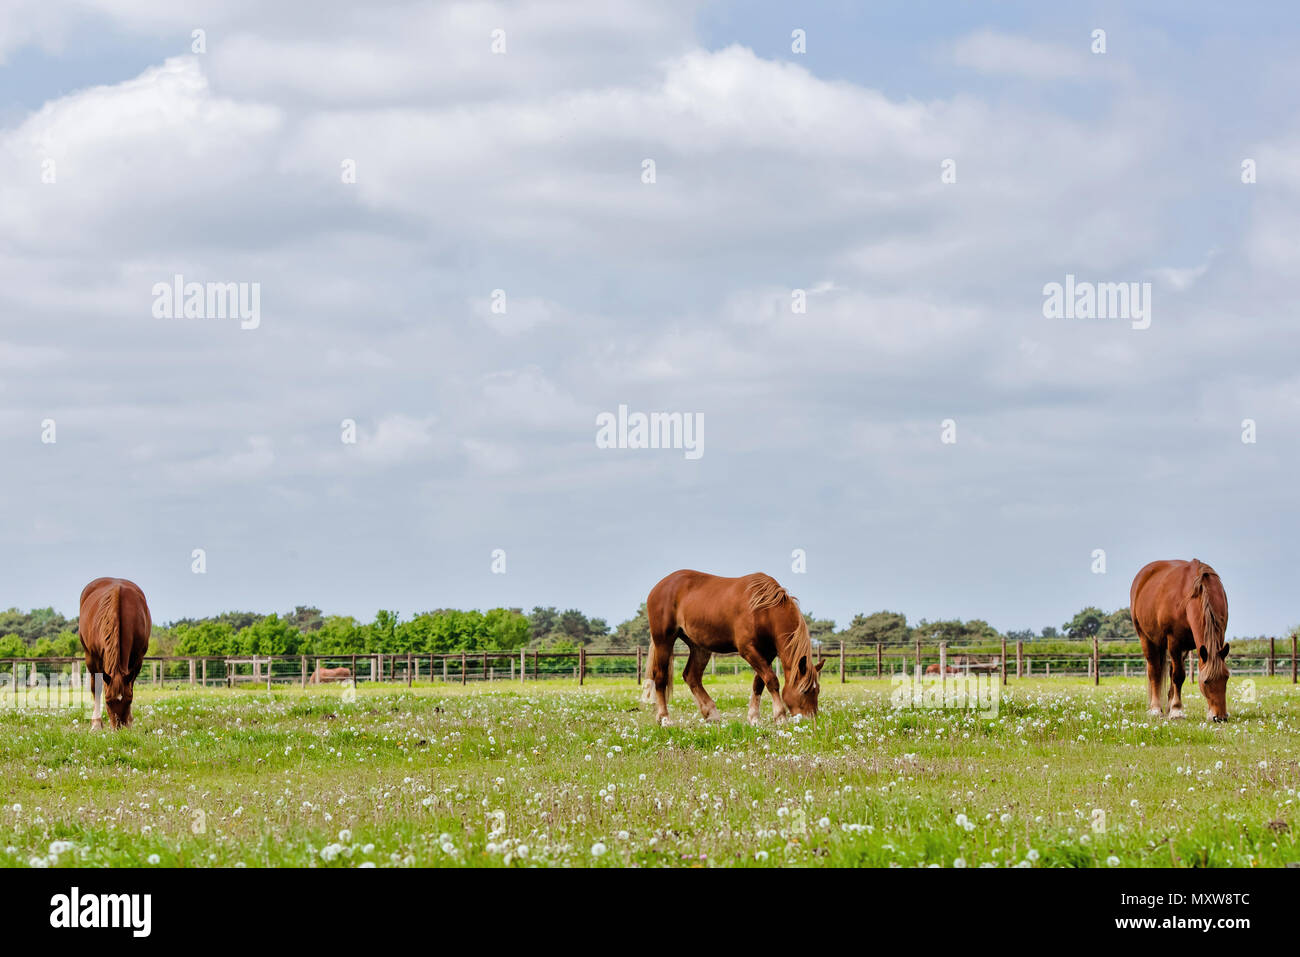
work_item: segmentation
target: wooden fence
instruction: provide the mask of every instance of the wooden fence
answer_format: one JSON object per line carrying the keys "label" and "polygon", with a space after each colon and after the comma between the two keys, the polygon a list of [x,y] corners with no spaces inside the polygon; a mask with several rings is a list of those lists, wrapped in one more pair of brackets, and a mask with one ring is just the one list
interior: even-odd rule
{"label": "wooden fence", "polygon": [[[261,685],[307,685],[314,669],[347,666],[356,681],[397,683],[438,682],[466,684],[471,681],[515,680],[524,681],[567,676],[584,683],[587,677],[634,676],[639,685],[646,673],[646,648],[634,652],[554,651],[535,650],[440,653],[367,653],[332,655],[210,656],[146,657],[138,682],[199,687]],[[998,652],[973,651],[940,643],[847,648],[842,641],[835,647],[823,644],[818,653],[828,659],[822,675],[838,675],[841,683],[853,678],[882,678],[935,665],[941,673],[997,673],[1002,684],[1024,677],[1085,676],[1099,684],[1103,676],[1137,676],[1146,673],[1141,654],[1104,650],[1106,643],[1093,639],[1087,651],[1044,651],[1018,640],[1010,649],[1004,639]],[[1297,682],[1297,637],[1291,635],[1289,653],[1278,654],[1277,639],[1268,639],[1268,653],[1249,651],[1232,655],[1231,670],[1235,676],[1290,674],[1292,684]],[[30,680],[32,674],[68,673],[79,682],[83,668],[81,658],[24,658],[7,660],[15,686]],[[713,656],[710,671],[739,674],[749,668],[736,654]],[[1195,655],[1189,655],[1189,677],[1195,682],[1198,662]]]}

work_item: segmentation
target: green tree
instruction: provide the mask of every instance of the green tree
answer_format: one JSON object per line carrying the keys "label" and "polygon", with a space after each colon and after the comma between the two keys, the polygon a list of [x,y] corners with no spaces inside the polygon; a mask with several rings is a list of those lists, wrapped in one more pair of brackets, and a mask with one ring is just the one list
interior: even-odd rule
{"label": "green tree", "polygon": [[857,614],[847,628],[838,635],[849,645],[874,644],[903,644],[911,641],[911,630],[908,626],[905,615],[888,611],[878,611],[869,615]]}
{"label": "green tree", "polygon": [[1100,609],[1092,606],[1083,609],[1075,615],[1073,619],[1062,626],[1067,637],[1072,640],[1089,639],[1097,635],[1107,616]]}
{"label": "green tree", "polygon": [[637,647],[649,647],[651,639],[646,603],[642,601],[636,615],[618,624],[609,640],[610,650],[633,650]]}
{"label": "green tree", "polygon": [[276,614],[272,614],[243,629],[236,633],[235,642],[240,654],[261,655],[286,655],[298,653],[300,633]]}
{"label": "green tree", "polygon": [[1129,608],[1125,607],[1117,610],[1106,616],[1098,631],[1098,637],[1102,639],[1114,639],[1131,640],[1136,639],[1137,635],[1131,619]]}
{"label": "green tree", "polygon": [[547,638],[557,629],[559,616],[554,606],[544,608],[536,605],[529,616],[531,635],[531,641],[541,641]]}

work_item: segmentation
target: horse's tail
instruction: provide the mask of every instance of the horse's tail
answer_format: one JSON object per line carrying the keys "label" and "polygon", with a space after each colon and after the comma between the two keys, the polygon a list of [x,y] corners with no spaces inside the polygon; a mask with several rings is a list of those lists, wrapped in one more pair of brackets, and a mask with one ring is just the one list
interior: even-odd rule
{"label": "horse's tail", "polygon": [[1166,699],[1166,689],[1170,682],[1174,661],[1173,656],[1168,654],[1162,646],[1159,651],[1164,657],[1156,671],[1155,680],[1156,699],[1163,713]]}
{"label": "horse's tail", "polygon": [[120,585],[114,584],[107,589],[98,601],[95,611],[95,619],[102,646],[102,660],[104,668],[104,680],[110,694],[115,695],[121,690],[117,687],[121,682],[120,668],[121,658]]}
{"label": "horse's tail", "polygon": [[657,684],[661,680],[667,680],[664,695],[666,704],[671,700],[673,685],[673,677],[671,665],[665,666],[660,665],[652,643],[649,658],[649,675],[644,682],[641,700],[647,703],[653,702]]}
{"label": "horse's tail", "polygon": [[1188,599],[1193,600],[1199,598],[1202,617],[1201,643],[1207,653],[1207,662],[1201,676],[1202,680],[1222,677],[1227,665],[1222,654],[1227,620],[1220,620],[1214,610],[1211,598],[1215,588],[1222,594],[1222,584],[1216,572],[1210,566],[1193,559],[1196,572]]}

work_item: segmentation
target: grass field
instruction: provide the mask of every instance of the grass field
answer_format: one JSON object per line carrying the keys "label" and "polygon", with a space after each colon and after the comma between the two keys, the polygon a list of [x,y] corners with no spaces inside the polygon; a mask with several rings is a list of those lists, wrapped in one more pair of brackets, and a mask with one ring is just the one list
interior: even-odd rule
{"label": "grass field", "polygon": [[773,726],[766,695],[760,727],[743,722],[749,681],[728,676],[708,682],[728,720],[704,725],[680,681],[671,707],[677,726],[657,728],[629,679],[480,686],[360,687],[349,703],[339,687],[299,690],[138,691],[135,726],[122,734],[92,733],[80,713],[0,711],[0,864],[11,866],[393,866],[538,865],[747,866],[799,865],[946,866],[1277,866],[1300,860],[1296,837],[1300,692],[1285,679],[1256,679],[1257,702],[1241,703],[1237,679],[1229,684],[1230,723],[1207,725],[1203,699],[1186,693],[1187,721],[1147,718],[1140,681],[1112,679],[1099,688],[1067,679],[1012,682],[992,720],[964,710],[891,709],[889,681],[825,683],[819,721]]}

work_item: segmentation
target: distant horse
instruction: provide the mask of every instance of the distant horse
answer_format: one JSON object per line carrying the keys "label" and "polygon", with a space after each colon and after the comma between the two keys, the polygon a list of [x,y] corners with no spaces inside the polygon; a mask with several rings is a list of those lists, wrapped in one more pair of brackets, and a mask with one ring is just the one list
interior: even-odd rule
{"label": "distant horse", "polygon": [[[656,703],[656,721],[666,725],[672,685],[671,661],[674,642],[680,638],[691,650],[683,674],[705,720],[718,720],[722,716],[700,680],[713,653],[738,652],[756,671],[747,715],[751,724],[758,723],[761,692],[766,686],[772,698],[774,720],[781,721],[788,715],[816,715],[818,705],[819,677],[825,659],[813,665],[810,632],[796,600],[770,576],[758,573],[736,578],[726,578],[690,570],[678,570],[660,581],[648,594],[647,609],[652,645],[643,700]],[[784,692],[770,662],[779,656],[786,681]]]}
{"label": "distant horse", "polygon": [[[964,673],[967,660],[963,657],[947,659],[947,667],[944,673],[949,674],[959,674]],[[941,668],[939,663],[935,662],[926,666],[925,674],[941,674]]]}
{"label": "distant horse", "polygon": [[352,678],[352,673],[349,667],[323,668],[318,665],[307,682],[313,685],[338,681],[346,681]]}
{"label": "distant horse", "polygon": [[1130,606],[1132,620],[1140,640],[1147,666],[1150,715],[1163,714],[1163,688],[1167,672],[1166,657],[1172,673],[1169,719],[1182,718],[1181,688],[1185,678],[1183,659],[1185,652],[1195,650],[1200,660],[1199,678],[1210,716],[1215,722],[1226,720],[1226,688],[1229,672],[1226,663],[1230,645],[1224,639],[1228,614],[1227,600],[1221,580],[1210,566],[1195,559],[1191,561],[1171,560],[1152,562],[1140,570],[1131,585]]}
{"label": "distant horse", "polygon": [[94,700],[91,722],[92,730],[102,729],[103,707],[106,701],[112,729],[130,725],[133,688],[147,650],[151,629],[151,618],[144,595],[138,586],[124,579],[99,578],[87,585],[80,597],[79,632],[87,670],[92,678]]}

